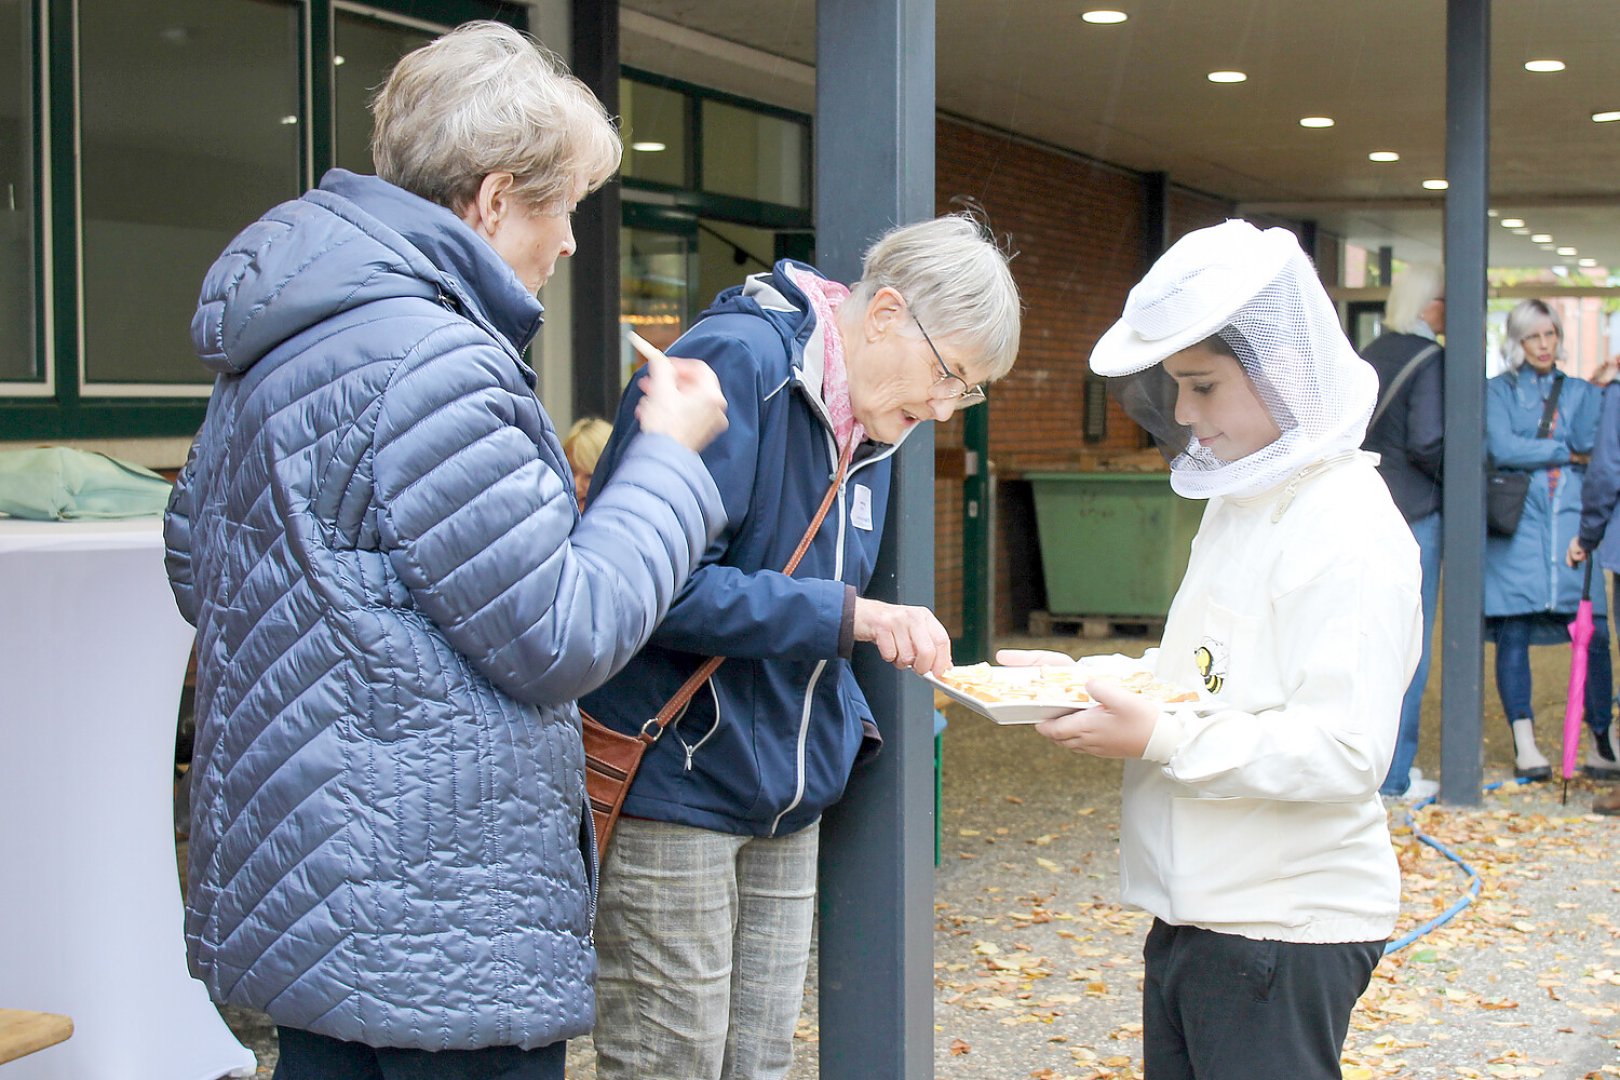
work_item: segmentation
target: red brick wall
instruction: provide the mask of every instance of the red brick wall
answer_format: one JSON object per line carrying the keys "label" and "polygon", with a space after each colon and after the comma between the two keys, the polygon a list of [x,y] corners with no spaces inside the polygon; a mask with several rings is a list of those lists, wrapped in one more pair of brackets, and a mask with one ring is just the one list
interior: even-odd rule
{"label": "red brick wall", "polygon": [[[967,199],[981,206],[992,229],[1016,255],[1011,264],[1025,305],[1021,348],[1015,371],[995,385],[989,406],[991,458],[1004,485],[1027,471],[1076,469],[1086,450],[1081,424],[1088,356],[1097,338],[1117,318],[1129,289],[1142,272],[1143,187],[1138,175],[1022,142],[1011,137],[941,118],[937,126],[936,201],[940,213],[956,209]],[[936,535],[936,604],[942,620],[955,634],[961,631],[961,423],[937,426]],[[1013,610],[1015,577],[1021,586],[1040,570],[1030,564],[1032,523],[1016,508],[999,508],[996,570],[997,630],[1004,633],[1027,613]],[[1140,433],[1111,402],[1107,439],[1091,449],[1135,451]]]}

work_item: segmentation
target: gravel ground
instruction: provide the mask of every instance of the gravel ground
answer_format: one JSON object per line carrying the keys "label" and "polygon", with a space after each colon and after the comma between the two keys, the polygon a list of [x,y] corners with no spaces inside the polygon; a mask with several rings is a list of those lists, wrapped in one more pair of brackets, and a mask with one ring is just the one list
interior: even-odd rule
{"label": "gravel ground", "polygon": [[[965,1080],[1092,1080],[1140,1077],[1139,988],[1146,917],[1117,903],[1118,764],[1068,754],[1026,729],[1002,729],[953,706],[944,744],[943,858],[935,889],[936,1075]],[[1556,784],[1503,787],[1478,811],[1433,807],[1418,812],[1418,826],[1454,848],[1482,877],[1481,899],[1444,927],[1382,962],[1354,1019],[1344,1061],[1349,1080],[1620,1076],[1620,894],[1620,821],[1587,814],[1594,787],[1578,780],[1561,807]],[[1405,807],[1390,807],[1404,874],[1402,931],[1437,914],[1466,892],[1466,877],[1410,834]],[[1539,715],[1561,717],[1568,651],[1533,649]],[[1511,778],[1511,742],[1492,688],[1486,691],[1485,779]],[[226,1020],[260,1054],[262,1076],[274,1068],[274,1034],[259,1014],[231,1009]],[[791,1079],[816,1077],[816,1007],[813,970]],[[1008,646],[1057,648],[1076,653],[1139,652],[1149,640],[1018,639]],[[1438,657],[1425,706],[1425,733],[1418,763],[1432,776],[1438,765]],[[569,1075],[579,1080],[595,1076],[588,1039],[571,1046]],[[1557,724],[1544,722],[1543,749],[1551,752]]]}

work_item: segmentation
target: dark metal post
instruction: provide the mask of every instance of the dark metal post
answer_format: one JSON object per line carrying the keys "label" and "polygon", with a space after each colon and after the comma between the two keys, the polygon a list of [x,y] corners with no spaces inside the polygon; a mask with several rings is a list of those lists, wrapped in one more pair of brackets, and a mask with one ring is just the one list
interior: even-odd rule
{"label": "dark metal post", "polygon": [[[869,646],[857,649],[856,669],[886,743],[879,758],[853,775],[845,799],[825,814],[822,836],[819,959],[821,1076],[841,1080],[914,1080],[933,1076],[932,947],[933,761],[932,696],[926,682],[883,664]],[[930,217],[934,207],[934,0],[820,0],[817,6],[817,71],[815,216],[818,264],[832,279],[854,281],[865,245],[889,227]],[[896,459],[883,551],[868,595],[893,602],[930,604],[933,585],[933,433],[927,424],[910,436]]]}
{"label": "dark metal post", "polygon": [[1377,249],[1377,284],[1386,288],[1390,286],[1393,274],[1393,247],[1389,245],[1383,245]]}
{"label": "dark metal post", "polygon": [[1142,274],[1145,274],[1170,245],[1170,222],[1168,173],[1160,171],[1142,173],[1142,182],[1144,205],[1142,220]]}
{"label": "dark metal post", "polygon": [[1485,354],[1489,116],[1490,0],[1447,0],[1447,102],[1445,236],[1446,319],[1445,424],[1446,435],[1443,503],[1444,621],[1441,645],[1443,708],[1440,797],[1448,804],[1477,805],[1481,802],[1483,664],[1484,464],[1484,381],[1480,360]]}
{"label": "dark metal post", "polygon": [[953,659],[958,663],[976,663],[990,660],[993,614],[990,609],[992,562],[990,555],[993,538],[990,526],[989,499],[990,480],[988,462],[989,456],[990,406],[986,404],[968,410],[960,416],[964,427],[964,473],[962,491],[962,635],[954,650]]}
{"label": "dark metal post", "polygon": [[[573,406],[575,415],[613,417],[620,398],[619,347],[621,197],[616,179],[581,202],[572,224],[578,249],[570,259],[572,279]],[[571,0],[573,73],[593,90],[611,116],[619,116],[619,0]]]}

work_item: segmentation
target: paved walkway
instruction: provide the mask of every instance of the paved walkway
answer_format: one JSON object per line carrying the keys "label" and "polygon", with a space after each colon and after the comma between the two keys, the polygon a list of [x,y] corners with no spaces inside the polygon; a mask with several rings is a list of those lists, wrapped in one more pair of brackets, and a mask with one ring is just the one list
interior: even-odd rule
{"label": "paved walkway", "polygon": [[[944,858],[936,880],[936,1075],[964,1080],[1067,1080],[1140,1077],[1139,993],[1145,917],[1117,905],[1118,764],[1068,754],[1026,729],[1003,729],[954,708],[945,738]],[[1556,784],[1509,786],[1488,796],[1482,810],[1426,809],[1421,827],[1457,850],[1483,877],[1482,897],[1451,924],[1383,962],[1352,1023],[1343,1074],[1352,1080],[1481,1078],[1566,1080],[1620,1075],[1620,820],[1587,815],[1594,788],[1579,780],[1561,807]],[[1402,931],[1444,909],[1465,890],[1465,877],[1403,827],[1404,809],[1391,809],[1404,874]],[[1568,649],[1533,649],[1539,715],[1560,718]],[[1485,757],[1487,781],[1511,775],[1506,725],[1488,689]],[[816,1014],[812,974],[793,1080],[815,1078]],[[1431,684],[1419,763],[1432,773],[1438,762],[1438,669]],[[273,1062],[273,1033],[254,1027],[255,1016],[232,1012],[230,1019],[261,1052],[266,1077]],[[1076,652],[1139,651],[1147,641],[1083,642],[1070,638],[1032,644]],[[594,1077],[587,1040],[572,1051],[570,1077]],[[1548,721],[1542,748],[1550,751],[1557,723]]]}

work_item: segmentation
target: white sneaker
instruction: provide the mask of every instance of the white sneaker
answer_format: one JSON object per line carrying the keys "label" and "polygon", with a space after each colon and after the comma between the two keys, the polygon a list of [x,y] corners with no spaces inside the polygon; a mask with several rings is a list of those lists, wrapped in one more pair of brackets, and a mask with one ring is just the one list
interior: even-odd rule
{"label": "white sneaker", "polygon": [[1612,780],[1620,779],[1620,748],[1617,744],[1615,726],[1612,724],[1603,734],[1593,736],[1593,745],[1588,751],[1584,762],[1583,771],[1589,777],[1597,779]]}
{"label": "white sneaker", "polygon": [[1540,781],[1549,779],[1551,775],[1550,763],[1536,745],[1534,737],[1533,720],[1528,717],[1511,721],[1516,754],[1515,761],[1515,773],[1518,778],[1530,781]]}
{"label": "white sneaker", "polygon": [[1401,798],[1405,802],[1415,803],[1436,797],[1439,792],[1439,785],[1437,781],[1416,777],[1410,783],[1408,789]]}

